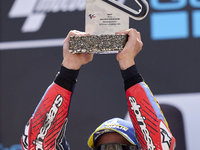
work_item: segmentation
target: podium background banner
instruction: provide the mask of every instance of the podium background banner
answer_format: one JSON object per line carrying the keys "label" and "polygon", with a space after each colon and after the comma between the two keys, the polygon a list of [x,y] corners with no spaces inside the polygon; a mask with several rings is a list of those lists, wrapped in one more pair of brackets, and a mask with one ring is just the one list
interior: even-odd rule
{"label": "podium background banner", "polygon": [[[62,42],[70,30],[74,29],[84,31],[85,29],[85,0],[13,0],[1,0],[0,3],[0,108],[0,150],[17,150],[21,149],[20,142],[20,138],[25,125],[39,102],[46,89],[53,81],[56,74],[59,70],[62,59]],[[199,117],[200,113],[196,107],[200,105],[200,80],[199,82],[200,71],[199,67],[200,61],[199,41],[200,37],[200,2],[197,0],[179,0],[175,1],[169,0],[162,1],[156,0],[149,0],[150,9],[148,15],[144,20],[138,21],[130,19],[130,27],[135,28],[141,32],[144,45],[143,49],[136,59],[137,68],[142,75],[154,94],[161,102],[161,106],[170,125],[171,130],[177,140],[177,150],[189,150],[198,149],[199,134],[198,125],[200,121]],[[127,112],[126,99],[119,67],[114,53],[108,55],[95,55],[93,61],[87,65],[82,67],[75,90],[70,108],[69,119],[66,136],[72,150],[81,148],[88,149],[87,144],[88,137],[99,124],[108,119],[115,117],[125,118]],[[136,7],[134,0],[117,0],[130,7]]]}

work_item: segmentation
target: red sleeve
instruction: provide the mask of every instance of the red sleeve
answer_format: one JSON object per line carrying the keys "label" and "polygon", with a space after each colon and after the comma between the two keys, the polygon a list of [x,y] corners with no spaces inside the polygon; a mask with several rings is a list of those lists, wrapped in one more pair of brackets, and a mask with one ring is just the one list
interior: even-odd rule
{"label": "red sleeve", "polygon": [[72,93],[75,86],[77,75],[78,77],[78,71],[68,69],[61,66],[60,74],[59,72],[55,79],[55,80],[46,91],[40,102],[35,110],[35,111],[25,127],[25,129],[21,139],[21,144],[24,150],[47,150],[51,149],[68,150],[69,146],[64,142],[63,142],[65,134],[66,127],[68,119],[67,120]]}
{"label": "red sleeve", "polygon": [[37,149],[35,150],[42,149],[53,149],[57,146],[59,147],[63,139],[63,138],[65,131],[67,120],[68,111],[70,103],[71,96],[71,92],[61,87],[54,83],[47,89],[47,90],[41,101],[35,111],[33,115],[30,119],[25,129],[25,133],[22,137],[22,145],[23,149],[33,149],[31,150]]}
{"label": "red sleeve", "polygon": [[170,131],[170,130],[158,103],[152,94],[149,88],[144,82],[140,82],[140,83],[135,84],[126,90],[127,99],[130,116],[135,129],[137,139],[142,150],[173,150],[175,147],[175,139]]}

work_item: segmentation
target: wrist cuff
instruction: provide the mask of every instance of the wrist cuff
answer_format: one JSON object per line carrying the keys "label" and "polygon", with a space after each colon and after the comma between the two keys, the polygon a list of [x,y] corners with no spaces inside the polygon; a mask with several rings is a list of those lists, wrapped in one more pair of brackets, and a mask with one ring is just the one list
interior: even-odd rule
{"label": "wrist cuff", "polygon": [[139,73],[135,65],[134,65],[130,67],[125,70],[121,70],[121,73],[124,80],[124,85],[125,91],[134,85],[138,83],[143,82],[143,78],[142,77]]}
{"label": "wrist cuff", "polygon": [[134,65],[130,67],[125,70],[121,70],[121,73],[124,80],[126,80],[132,76],[135,76],[133,75],[138,74],[138,69],[137,71],[136,65]]}
{"label": "wrist cuff", "polygon": [[77,82],[76,78],[77,79],[79,72],[79,70],[72,70],[68,69],[63,66],[61,66],[60,71],[60,73],[59,71],[54,81],[55,83],[64,88],[72,92],[75,84]]}
{"label": "wrist cuff", "polygon": [[64,77],[74,80],[76,80],[78,76],[79,72],[79,70],[72,70],[65,67],[61,65],[60,72],[60,74]]}

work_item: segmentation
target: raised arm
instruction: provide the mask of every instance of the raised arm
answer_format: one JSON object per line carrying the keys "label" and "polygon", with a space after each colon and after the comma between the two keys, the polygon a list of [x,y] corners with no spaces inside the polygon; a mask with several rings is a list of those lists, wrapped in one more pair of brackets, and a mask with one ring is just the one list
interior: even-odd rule
{"label": "raised arm", "polygon": [[24,150],[28,150],[30,149],[34,150],[61,149],[68,150],[67,144],[64,140],[65,131],[68,120],[68,114],[71,97],[75,86],[77,77],[81,66],[93,60],[93,54],[72,54],[68,52],[69,46],[69,40],[70,36],[82,35],[86,35],[86,33],[81,32],[73,30],[75,31],[70,31],[63,44],[63,59],[61,68],[54,81],[49,87],[42,98],[32,116],[25,127],[25,129],[21,139],[21,143]]}
{"label": "raised arm", "polygon": [[139,147],[143,150],[173,150],[175,147],[175,139],[170,131],[168,124],[164,116],[156,99],[155,99],[148,86],[146,85],[141,76],[138,72],[134,61],[136,56],[141,50],[143,45],[141,41],[141,37],[139,32],[134,29],[130,29],[125,31],[119,32],[120,34],[124,33],[129,35],[128,41],[123,51],[117,54],[117,59],[121,68],[122,75],[124,80],[124,84],[126,93],[129,112],[133,125],[135,129],[137,138],[139,143]]}

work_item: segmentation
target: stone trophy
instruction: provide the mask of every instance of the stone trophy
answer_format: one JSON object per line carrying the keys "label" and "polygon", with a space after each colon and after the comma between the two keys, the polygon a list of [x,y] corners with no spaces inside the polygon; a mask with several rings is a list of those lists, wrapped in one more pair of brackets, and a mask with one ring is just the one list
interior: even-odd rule
{"label": "stone trophy", "polygon": [[129,29],[129,17],[136,20],[140,20],[144,19],[147,15],[149,10],[149,6],[146,0],[134,0],[138,6],[138,10],[135,10],[115,0],[86,0],[85,24],[85,32],[91,34],[88,36],[74,36],[70,37],[69,46],[69,51],[72,53],[97,53],[102,54],[117,53],[118,51],[122,51],[127,41],[128,37],[127,35],[115,35],[115,31],[116,32],[124,30]]}

